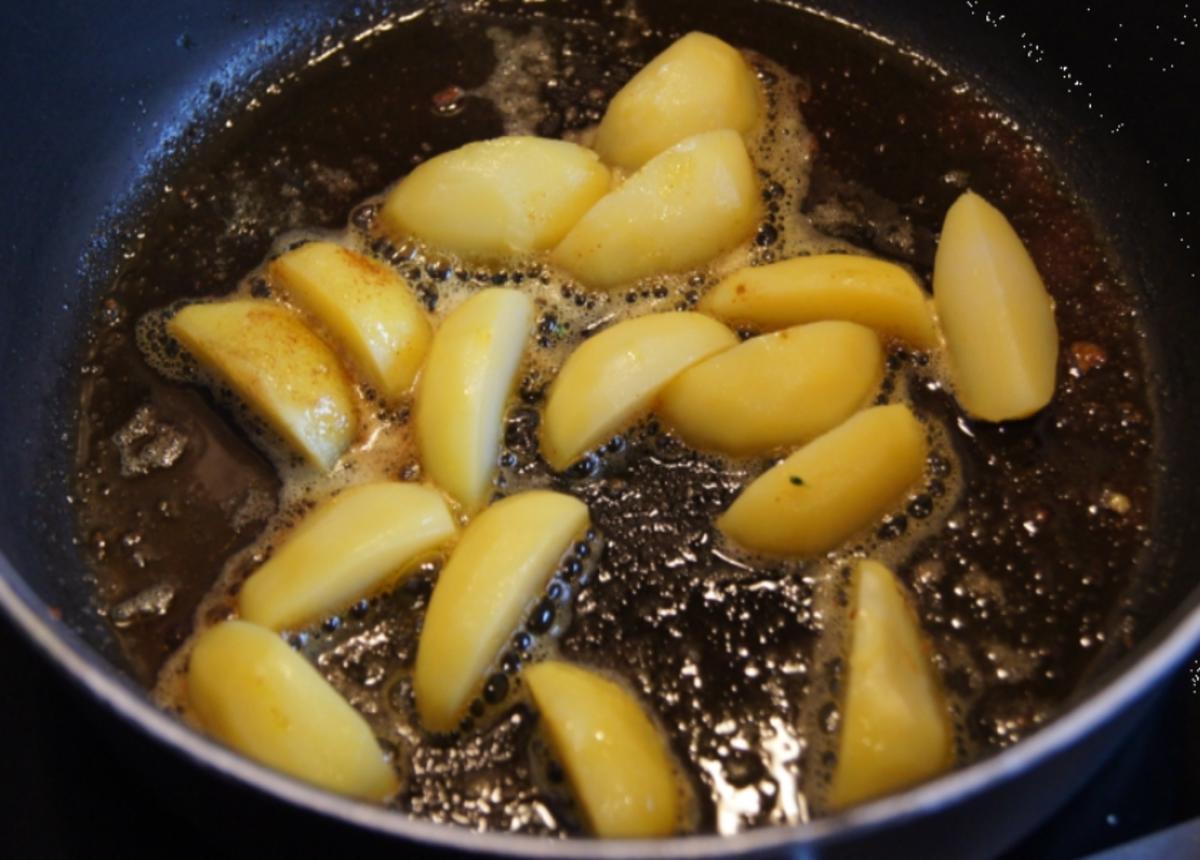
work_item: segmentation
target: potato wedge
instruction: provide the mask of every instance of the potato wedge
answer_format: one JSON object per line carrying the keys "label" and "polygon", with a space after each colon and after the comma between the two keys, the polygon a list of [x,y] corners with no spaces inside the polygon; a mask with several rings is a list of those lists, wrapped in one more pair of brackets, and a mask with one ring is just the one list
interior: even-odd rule
{"label": "potato wedge", "polygon": [[693,135],[654,157],[616,189],[597,202],[570,231],[551,254],[551,261],[591,288],[611,288],[654,274],[684,271],[708,261],[748,239],[760,219],[761,203],[756,174],[740,134],[729,129]]}
{"label": "potato wedge", "polygon": [[972,416],[995,422],[1028,417],[1043,408],[1054,395],[1059,345],[1053,303],[1025,246],[1002,213],[977,194],[966,192],[948,210],[934,261],[934,297],[948,349],[956,396],[961,406]]}
{"label": "potato wedge", "polygon": [[702,299],[698,309],[729,323],[746,324],[766,330],[823,320],[844,320],[870,327],[886,337],[899,340],[924,351],[938,346],[938,336],[928,298],[913,276],[899,266],[875,258],[846,254],[823,254],[796,258],[764,266],[745,268],[723,279]]}
{"label": "potato wedge", "polygon": [[553,751],[563,766],[574,794],[593,834],[606,838],[646,838],[668,836],[680,827],[680,790],[664,738],[633,695],[618,684],[595,673],[561,661],[547,661],[528,667],[523,673]]}
{"label": "potato wedge", "polygon": [[433,333],[424,311],[403,278],[389,268],[369,258],[331,242],[318,241],[305,244],[280,256],[269,265],[269,277],[293,302],[324,325],[333,339],[351,356],[356,367],[387,402],[394,403],[409,390],[427,351]]}
{"label": "potato wedge", "polygon": [[204,632],[197,640],[188,662],[187,689],[190,703],[205,730],[247,757],[334,792],[379,802],[399,790],[399,781],[365,720],[301,655],[291,649],[277,634],[244,621],[226,621]]}
{"label": "potato wedge", "polygon": [[486,289],[471,297],[446,318],[435,335],[419,384],[415,421],[421,460],[431,479],[460,503],[469,514],[487,502],[491,479],[498,465],[504,408],[515,384],[516,377],[533,321],[533,302],[527,295],[512,289]]}
{"label": "potato wedge", "polygon": [[895,404],[867,409],[802,448],[746,486],[727,511],[717,519],[718,528],[731,539],[752,550],[787,556],[810,556],[825,553],[868,526],[889,509],[902,501],[904,494],[923,474],[927,445],[924,429],[905,405]]}
{"label": "potato wedge", "polygon": [[378,482],[348,488],[307,514],[270,559],[246,580],[239,594],[239,614],[246,620],[274,630],[292,628],[328,615],[389,584],[416,559],[451,540],[457,528],[441,495],[432,488],[396,482]]}
{"label": "potato wedge", "polygon": [[691,446],[739,456],[764,453],[779,447],[805,443],[837,426],[868,403],[878,387],[884,369],[884,351],[874,331],[854,323],[831,321],[804,325],[753,338],[690,367],[674,378],[663,391],[657,411]]}
{"label": "potato wedge", "polygon": [[667,312],[623,321],[588,339],[570,355],[549,390],[541,437],[541,450],[548,463],[556,470],[563,470],[588,450],[649,409],[663,387],[688,366],[737,344],[737,336],[722,324],[694,312]]}
{"label": "potato wedge", "polygon": [[358,433],[352,384],[332,350],[302,323],[295,313],[267,300],[232,300],[190,305],[179,311],[168,323],[168,331],[199,363],[230,388],[295,450],[321,469],[330,470]]}
{"label": "potato wedge", "polygon": [[745,136],[755,128],[762,112],[762,95],[755,74],[738,50],[719,39],[696,31],[683,36],[643,67],[612,99],[597,130],[593,146],[606,162],[632,172],[651,158],[685,138],[707,131],[729,128]]}
{"label": "potato wedge", "polygon": [[947,769],[953,762],[953,743],[945,700],[928,657],[928,648],[916,617],[905,596],[903,587],[889,569],[874,561],[865,560],[856,565],[852,581],[850,651],[837,763],[829,797],[831,808],[842,808],[915,784]]}
{"label": "potato wedge", "polygon": [[584,533],[590,521],[586,504],[568,495],[536,489],[509,497],[493,504],[471,522],[440,575],[431,598],[420,637],[413,683],[417,707],[423,725],[430,731],[445,732],[456,729],[485,680],[484,673],[495,660],[573,542]]}
{"label": "potato wedge", "polygon": [[546,250],[557,244],[588,209],[610,189],[610,172],[595,153],[584,147],[563,141],[517,135],[472,143],[435,157],[420,165],[389,192],[380,215],[383,227],[396,237],[414,236],[439,249],[471,258],[497,259]]}

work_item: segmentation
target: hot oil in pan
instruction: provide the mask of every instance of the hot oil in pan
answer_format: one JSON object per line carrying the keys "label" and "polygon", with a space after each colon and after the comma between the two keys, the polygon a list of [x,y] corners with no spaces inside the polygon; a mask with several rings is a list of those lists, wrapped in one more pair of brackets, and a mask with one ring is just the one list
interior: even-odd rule
{"label": "hot oil in pan", "polygon": [[[558,770],[538,753],[532,718],[506,672],[550,649],[621,674],[656,713],[695,789],[699,829],[726,831],[808,817],[807,792],[826,776],[838,720],[840,565],[766,564],[723,545],[710,523],[757,464],[731,463],[687,450],[649,420],[564,477],[550,475],[536,457],[537,410],[552,370],[590,327],[627,314],[690,306],[713,278],[664,279],[635,294],[593,295],[576,292],[537,269],[463,267],[374,241],[370,196],[433,153],[508,130],[567,135],[597,121],[611,93],[671,38],[691,28],[706,29],[782,63],[799,81],[765,60],[758,65],[784,119],[799,105],[804,125],[776,147],[762,182],[769,215],[750,252],[759,261],[852,243],[930,273],[935,232],[949,203],[968,185],[1001,206],[1027,240],[1054,297],[1064,349],[1056,401],[1034,420],[999,427],[965,421],[923,357],[892,352],[884,397],[909,397],[936,430],[925,486],[869,539],[912,587],[957,709],[961,751],[973,757],[1014,742],[1052,715],[1105,643],[1135,636],[1137,607],[1123,597],[1147,533],[1152,432],[1135,310],[1090,223],[1041,151],[986,101],[928,65],[840,24],[771,7],[756,8],[755,24],[724,21],[720,6],[651,4],[606,23],[533,21],[488,13],[427,14],[376,33],[282,79],[177,171],[105,298],[84,372],[76,497],[100,598],[137,672],[149,685],[190,631],[199,606],[202,624],[227,614],[231,593],[311,495],[291,481],[286,457],[265,460],[214,401],[149,369],[134,343],[137,320],[172,301],[230,292],[282,235],[345,227],[405,275],[439,317],[474,288],[498,283],[533,291],[539,300],[537,342],[509,419],[497,493],[550,484],[587,500],[598,535],[587,555],[568,565],[499,662],[471,727],[450,743],[429,741],[413,726],[409,672],[437,564],[428,565],[400,587],[293,637],[409,764],[400,806],[422,817],[499,830],[567,833],[575,828]],[[355,479],[416,476],[417,461],[399,433],[383,458],[360,457]],[[375,427],[393,426],[405,417],[372,408]],[[169,672],[159,690],[170,699],[176,690]],[[262,291],[252,277],[240,289]]]}

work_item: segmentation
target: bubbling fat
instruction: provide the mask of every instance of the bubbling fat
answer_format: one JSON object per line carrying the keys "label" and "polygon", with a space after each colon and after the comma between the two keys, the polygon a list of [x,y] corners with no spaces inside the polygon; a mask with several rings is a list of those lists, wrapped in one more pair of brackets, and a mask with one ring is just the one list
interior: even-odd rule
{"label": "bubbling fat", "polygon": [[[800,562],[757,557],[728,542],[711,523],[738,490],[778,459],[735,460],[687,449],[649,416],[557,475],[537,455],[537,427],[545,390],[569,354],[591,333],[641,314],[693,308],[706,288],[740,267],[816,253],[859,252],[853,245],[818,233],[801,213],[815,145],[799,111],[801,82],[766,58],[751,56],[766,92],[766,122],[749,144],[761,177],[766,217],[754,237],[700,271],[656,276],[612,292],[586,292],[553,268],[530,258],[488,268],[384,237],[375,224],[382,194],[356,207],[345,232],[307,231],[279,236],[272,257],[308,239],[332,240],[381,260],[405,277],[436,323],[484,286],[510,286],[533,296],[536,323],[506,418],[505,443],[494,482],[497,497],[539,487],[569,492],[589,503],[595,529],[566,556],[489,672],[482,691],[454,738],[430,738],[417,724],[411,681],[421,619],[443,558],[426,559],[393,589],[364,599],[344,612],[286,636],[365,717],[404,771],[405,787],[394,803],[417,816],[477,828],[536,833],[573,832],[582,825],[560,769],[548,754],[518,676],[521,665],[552,656],[586,662],[621,678],[659,721],[677,759],[684,802],[680,832],[706,828],[728,833],[762,822],[795,823],[817,811],[834,762],[839,672],[845,649],[846,572],[854,559],[869,556],[895,568],[942,528],[960,496],[962,471],[944,428],[926,420],[931,462],[922,483],[883,521],[825,558]],[[163,706],[193,720],[183,681],[192,641],[205,629],[235,613],[236,597],[245,578],[271,555],[307,511],[344,487],[375,480],[424,480],[411,426],[412,396],[391,409],[364,384],[356,388],[361,434],[331,473],[320,473],[299,458],[172,342],[165,327],[177,305],[144,316],[137,329],[140,350],[158,371],[175,381],[204,384],[269,455],[283,483],[277,510],[255,542],[231,557],[195,615],[195,632],[162,669],[154,695]],[[507,52],[492,80],[473,93],[492,97],[508,128],[529,130],[539,119],[537,99],[521,97],[522,56],[547,56],[540,29],[521,36],[497,30],[490,37]],[[775,703],[774,713],[758,712],[753,724],[722,716],[699,690],[722,684],[725,670],[760,688],[747,701]],[[934,357],[892,350],[878,402],[908,402],[908,371],[919,363],[934,386],[946,384]],[[770,621],[720,609],[747,596],[777,603],[783,614]],[[713,669],[711,656],[693,660],[689,636],[723,642],[729,667]],[[275,298],[265,272],[268,259],[238,285],[235,295]],[[679,674],[655,678],[650,654],[678,642]],[[770,652],[756,664],[745,633],[761,624],[757,645]],[[960,723],[967,703],[951,702]],[[788,682],[774,685],[772,671]]]}

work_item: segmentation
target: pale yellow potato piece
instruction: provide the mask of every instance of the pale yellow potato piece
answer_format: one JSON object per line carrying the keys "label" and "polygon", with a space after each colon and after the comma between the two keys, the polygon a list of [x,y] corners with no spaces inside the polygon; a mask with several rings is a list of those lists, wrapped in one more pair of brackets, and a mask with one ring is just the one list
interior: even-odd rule
{"label": "pale yellow potato piece", "polygon": [[331,348],[306,327],[294,312],[267,300],[232,300],[191,305],[180,310],[168,323],[168,331],[212,374],[226,384],[284,440],[313,464],[327,470],[332,468],[357,434],[357,421],[352,384]]}
{"label": "pale yellow potato piece", "polygon": [[841,320],[855,322],[923,350],[935,348],[939,341],[930,302],[918,282],[901,266],[869,257],[845,254],[823,254],[796,258],[764,266],[745,268],[725,278],[703,297],[698,309],[728,322],[769,330],[821,320]]}
{"label": "pale yellow potato piece", "polygon": [[1003,214],[978,195],[967,191],[951,206],[946,216],[936,255],[933,280],[935,300],[950,359],[956,397],[963,408],[973,416],[995,422],[1028,417],[1043,408],[1054,395],[1058,354],[1058,338],[1053,302],[1025,246]]}
{"label": "pale yellow potato piece", "polygon": [[500,450],[503,412],[514,385],[533,320],[533,302],[527,295],[512,289],[489,289],[479,292],[453,311],[443,322],[434,337],[419,384],[415,422],[421,459],[429,477],[471,513],[487,501]]}
{"label": "pale yellow potato piece", "polygon": [[586,504],[568,495],[536,489],[503,499],[485,510],[470,523],[438,579],[428,607],[419,642],[413,682],[418,713],[425,728],[439,733],[457,728],[471,701],[483,685],[485,670],[492,665],[574,541],[584,533],[590,521]]}
{"label": "pale yellow potato piece", "polygon": [[386,401],[393,403],[409,390],[422,362],[433,333],[425,312],[402,277],[384,265],[332,242],[318,241],[305,244],[280,256],[269,265],[269,276],[294,303],[325,325],[333,339],[350,355],[359,370]]}
{"label": "pale yellow potato piece", "polygon": [[953,762],[952,738],[945,701],[928,656],[929,649],[899,581],[889,569],[874,561],[865,560],[856,565],[852,582],[850,650],[837,763],[828,801],[832,808],[842,808],[915,784],[947,769]]}
{"label": "pale yellow potato piece", "polygon": [[669,836],[680,827],[680,790],[665,739],[635,697],[618,684],[588,670],[560,661],[547,661],[530,666],[522,673],[553,751],[562,764],[576,798],[592,833],[603,838],[647,838]]}
{"label": "pale yellow potato piece", "polygon": [[205,730],[247,757],[334,792],[368,800],[382,800],[399,790],[399,781],[365,720],[302,656],[290,648],[277,634],[244,621],[226,621],[204,632],[197,640],[188,662],[187,687],[189,702]]}
{"label": "pale yellow potato piece", "polygon": [[762,95],[754,72],[736,49],[719,39],[701,32],[692,32],[679,39],[643,67],[612,99],[597,130],[593,146],[605,161],[628,171],[634,171],[651,158],[687,137],[711,130],[732,129],[745,136],[755,128],[762,110]]}
{"label": "pale yellow potato piece", "polygon": [[570,142],[525,136],[512,136],[471,143],[435,157],[417,167],[387,195],[380,217],[385,229],[399,237],[414,236],[439,249],[469,257],[496,259],[550,249],[559,242],[586,211],[610,189],[610,172],[593,151]]}
{"label": "pale yellow potato piece", "polygon": [[763,453],[779,447],[805,443],[840,424],[865,405],[875,393],[883,373],[884,351],[874,331],[854,323],[830,321],[798,326],[751,339],[703,361],[682,372],[663,390],[657,412],[693,447],[740,456]]}
{"label": "pale yellow potato piece", "polygon": [[413,561],[446,543],[456,534],[455,523],[440,493],[430,487],[396,482],[379,482],[352,487],[325,501],[307,515],[268,560],[246,580],[239,594],[239,613],[245,620],[273,629],[291,628],[324,617],[393,582]]}
{"label": "pale yellow potato piece", "polygon": [[551,261],[591,288],[611,288],[651,275],[689,270],[744,242],[753,232],[760,219],[761,203],[755,170],[739,133],[722,129],[689,137],[651,159],[625,182],[594,205],[551,253]]}
{"label": "pale yellow potato piece", "polygon": [[588,339],[570,355],[549,390],[541,437],[541,450],[548,463],[556,470],[563,470],[587,450],[604,440],[649,409],[663,387],[684,369],[737,343],[737,336],[725,326],[700,314],[689,312],[667,312],[623,321]]}
{"label": "pale yellow potato piece", "polygon": [[922,476],[927,448],[925,430],[905,405],[896,404],[869,408],[805,446],[749,484],[717,522],[718,528],[737,543],[756,551],[789,556],[811,556],[826,553],[865,528],[902,501],[905,493]]}

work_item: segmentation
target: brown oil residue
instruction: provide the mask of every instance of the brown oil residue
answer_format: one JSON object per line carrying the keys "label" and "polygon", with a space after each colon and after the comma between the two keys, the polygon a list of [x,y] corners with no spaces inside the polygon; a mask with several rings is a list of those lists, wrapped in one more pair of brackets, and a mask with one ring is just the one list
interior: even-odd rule
{"label": "brown oil residue", "polygon": [[[561,776],[540,750],[535,718],[519,689],[519,666],[555,653],[619,675],[658,717],[693,790],[696,829],[722,832],[803,820],[815,813],[836,738],[845,561],[867,551],[893,564],[914,594],[952,700],[963,759],[1008,745],[1051,717],[1109,637],[1132,634],[1136,608],[1122,600],[1150,521],[1151,424],[1136,311],[1084,213],[1038,147],[982,98],[923,62],[839,24],[784,9],[756,6],[757,24],[730,19],[720,3],[622,7],[602,22],[525,21],[491,12],[428,13],[344,48],[344,62],[320,64],[289,77],[272,103],[184,167],[109,293],[85,375],[78,444],[80,519],[105,607],[137,673],[149,684],[193,629],[229,614],[238,585],[305,510],[338,487],[377,477],[421,479],[404,403],[385,409],[366,388],[357,391],[365,431],[330,479],[283,451],[234,401],[170,382],[147,366],[136,345],[138,320],[158,366],[188,380],[195,372],[165,339],[154,345],[155,311],[176,302],[231,292],[271,297],[262,261],[305,238],[332,238],[383,261],[407,279],[436,320],[483,286],[504,285],[531,292],[537,305],[536,327],[506,429],[495,493],[549,486],[587,501],[597,536],[586,560],[568,558],[502,655],[471,722],[451,743],[430,739],[415,724],[410,679],[422,617],[439,565],[429,562],[394,589],[290,636],[407,764],[399,808],[433,820],[504,831],[560,833],[579,830]],[[767,460],[734,461],[691,451],[651,418],[606,443],[564,474],[552,474],[537,453],[537,427],[547,384],[570,350],[595,330],[633,314],[691,308],[717,277],[739,266],[819,251],[863,249],[907,265],[928,284],[935,234],[948,204],[968,185],[1002,207],[1025,238],[1057,302],[1062,341],[1100,344],[1107,361],[1062,371],[1055,403],[1032,420],[994,427],[962,418],[931,357],[893,348],[879,399],[910,401],[929,427],[932,455],[922,484],[873,531],[820,562],[781,562],[752,557],[725,543],[711,522]],[[748,48],[768,94],[772,131],[755,142],[766,215],[753,239],[703,272],[657,278],[616,293],[586,293],[536,261],[501,267],[472,266],[382,238],[374,226],[379,192],[423,157],[506,130],[584,136],[620,84],[673,37],[697,27]],[[169,666],[159,688],[170,707],[186,709]],[[1129,501],[1123,513],[1102,501],[1108,492]]]}

